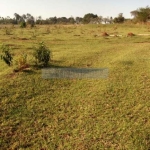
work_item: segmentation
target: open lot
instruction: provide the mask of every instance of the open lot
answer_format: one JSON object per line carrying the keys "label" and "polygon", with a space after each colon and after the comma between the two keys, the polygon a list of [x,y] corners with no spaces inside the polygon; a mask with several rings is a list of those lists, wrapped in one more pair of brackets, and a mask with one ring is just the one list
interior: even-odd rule
{"label": "open lot", "polygon": [[[121,25],[65,25],[37,26],[34,28],[29,28],[22,29],[17,26],[0,26],[0,45],[7,44],[12,47],[12,51],[15,55],[14,60],[21,54],[28,54],[28,62],[31,66],[31,71],[27,72],[12,73],[15,66],[11,67],[6,66],[3,61],[0,61],[0,149],[24,150],[25,149],[29,150],[33,149],[38,150],[96,150],[100,149],[113,150],[150,150],[150,34],[150,25],[129,25],[123,24]],[[109,73],[108,78],[104,79],[42,79],[41,74],[41,69],[36,69],[32,67],[33,63],[33,47],[36,45],[43,40],[52,52],[52,61],[50,67],[100,68],[109,68]],[[123,35],[121,36],[101,36],[105,31],[110,35]],[[131,31],[135,36],[127,36]],[[137,34],[147,34],[145,35],[139,35]]]}

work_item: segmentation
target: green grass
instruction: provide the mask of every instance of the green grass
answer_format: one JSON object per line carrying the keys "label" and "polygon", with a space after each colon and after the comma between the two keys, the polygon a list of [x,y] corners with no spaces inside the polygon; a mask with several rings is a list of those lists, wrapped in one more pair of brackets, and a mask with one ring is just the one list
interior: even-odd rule
{"label": "green grass", "polygon": [[[0,30],[0,44],[4,43],[11,45],[14,54],[18,55],[24,53],[28,53],[28,62],[32,65],[33,61],[32,54],[33,50],[33,46],[36,46],[38,42],[44,41],[47,46],[51,49],[53,55],[52,60],[51,67],[62,67],[109,68],[109,78],[99,80],[93,79],[42,79],[42,74],[40,69],[32,68],[32,71],[26,72],[12,73],[13,68],[9,68],[0,60],[0,149],[35,150],[39,149],[54,150],[129,150],[150,150],[150,36],[142,36],[126,37],[127,33],[132,32],[135,34],[144,33],[148,33],[148,26],[144,25],[117,25],[117,29],[114,31],[115,25],[97,25],[67,26],[57,25],[49,26],[50,34],[47,30],[48,26],[39,26],[35,29],[21,29],[15,25],[11,35],[6,35],[2,26]],[[110,34],[116,32],[123,35],[122,37],[101,37],[102,32],[107,32]]]}

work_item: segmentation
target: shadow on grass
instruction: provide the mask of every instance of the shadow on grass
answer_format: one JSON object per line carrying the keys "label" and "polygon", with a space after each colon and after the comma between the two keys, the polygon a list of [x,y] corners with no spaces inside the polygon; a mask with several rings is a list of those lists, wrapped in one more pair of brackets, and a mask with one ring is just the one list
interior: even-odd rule
{"label": "shadow on grass", "polygon": [[134,61],[129,61],[131,60],[127,61],[121,61],[120,63],[123,65],[133,65]]}
{"label": "shadow on grass", "polygon": [[30,74],[34,74],[36,72],[33,70],[22,70],[22,72]]}
{"label": "shadow on grass", "polygon": [[34,64],[35,65],[30,65],[33,69],[38,70],[40,70],[44,68],[66,68],[69,66],[61,66],[57,64],[60,64],[64,61],[56,61],[54,60],[46,66]]}

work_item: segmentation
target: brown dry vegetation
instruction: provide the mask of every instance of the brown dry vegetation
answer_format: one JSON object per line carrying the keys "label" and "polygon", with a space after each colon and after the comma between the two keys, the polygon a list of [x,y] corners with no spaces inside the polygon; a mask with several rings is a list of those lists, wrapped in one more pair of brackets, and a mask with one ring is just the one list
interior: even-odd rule
{"label": "brown dry vegetation", "polygon": [[104,32],[103,31],[102,36],[108,36],[110,35],[106,32]]}

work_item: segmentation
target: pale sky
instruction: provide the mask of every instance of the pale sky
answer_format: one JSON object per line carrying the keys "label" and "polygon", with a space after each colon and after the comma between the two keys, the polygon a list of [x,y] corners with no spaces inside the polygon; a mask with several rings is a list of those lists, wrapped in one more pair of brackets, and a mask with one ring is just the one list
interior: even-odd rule
{"label": "pale sky", "polygon": [[145,7],[150,5],[150,0],[0,0],[0,16],[4,17],[11,16],[9,17],[14,17],[14,13],[18,13],[20,15],[29,13],[35,17],[42,16],[43,19],[56,16],[57,17],[71,17],[71,16],[75,17],[80,16],[78,17],[83,17],[85,14],[90,13],[96,14],[99,16],[107,17],[108,16],[116,17],[119,13],[123,13],[124,18],[131,18],[130,11],[135,10],[140,7]]}

